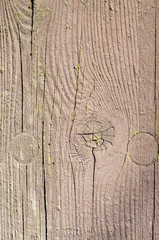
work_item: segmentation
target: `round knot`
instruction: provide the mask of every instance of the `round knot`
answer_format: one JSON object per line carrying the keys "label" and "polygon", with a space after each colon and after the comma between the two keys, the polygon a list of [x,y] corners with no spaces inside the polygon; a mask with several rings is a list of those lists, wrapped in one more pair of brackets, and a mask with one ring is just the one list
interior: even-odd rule
{"label": "round knot", "polygon": [[95,149],[93,150],[107,149],[109,145],[112,145],[115,133],[114,127],[112,126],[110,122],[103,123],[96,121],[90,121],[83,125],[82,126],[79,133],[78,131],[77,134],[79,137],[78,141],[87,146],[88,147]]}
{"label": "round knot", "polygon": [[138,134],[133,136],[128,145],[128,153],[131,160],[135,163],[139,165],[149,165],[157,159],[158,151],[158,144],[155,139],[151,134],[145,133],[140,133]]}
{"label": "round knot", "polygon": [[13,138],[13,139],[11,143],[11,153],[14,159],[21,163],[28,164],[26,163],[31,163],[35,158],[38,153],[38,144],[36,140],[31,134],[27,133],[21,133],[17,135]]}

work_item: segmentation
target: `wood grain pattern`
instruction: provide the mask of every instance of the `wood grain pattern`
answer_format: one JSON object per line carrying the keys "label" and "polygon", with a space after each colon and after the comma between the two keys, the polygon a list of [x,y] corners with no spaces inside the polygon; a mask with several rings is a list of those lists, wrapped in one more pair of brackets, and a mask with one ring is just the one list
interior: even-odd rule
{"label": "wood grain pattern", "polygon": [[92,0],[64,0],[58,1],[26,0],[0,0],[0,7],[0,152],[0,235],[3,240],[17,239],[22,240],[32,239],[45,240],[98,240],[102,239],[115,240],[133,240],[146,239],[157,240],[159,236],[159,212],[158,201],[159,197],[158,180],[158,103],[159,91],[158,80],[159,74],[158,70],[159,58],[158,43],[159,39],[158,30],[159,17],[158,11],[159,7],[158,0],[122,0]]}
{"label": "wood grain pattern", "polygon": [[[156,93],[155,91],[156,107],[156,122],[155,120],[156,126],[156,137],[158,142],[159,140],[159,131],[158,116],[159,118],[158,111],[159,107],[158,103],[159,99],[159,80],[158,82],[159,76],[159,67],[158,69],[159,63],[159,50],[158,46],[159,38],[159,34],[158,30],[159,24],[159,16],[158,12],[159,8],[159,3],[157,0],[156,2],[156,30],[155,28],[156,34],[155,33],[156,39],[156,50],[155,67],[155,79],[156,79],[155,83]],[[159,194],[158,189],[159,191],[158,184],[159,168],[158,161],[155,166],[155,211],[155,216],[154,233],[154,239],[157,239],[159,236],[159,230],[157,224],[159,220],[159,214],[158,216],[159,207],[158,202],[159,198]]]}

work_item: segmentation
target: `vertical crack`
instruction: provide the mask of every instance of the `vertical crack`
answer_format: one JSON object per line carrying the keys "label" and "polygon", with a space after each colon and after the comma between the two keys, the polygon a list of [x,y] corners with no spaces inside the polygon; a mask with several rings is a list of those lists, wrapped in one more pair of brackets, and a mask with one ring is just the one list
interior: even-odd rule
{"label": "vertical crack", "polygon": [[31,46],[30,53],[31,59],[31,63],[30,67],[31,71],[30,75],[31,77],[31,98],[32,96],[32,70],[33,56],[33,37],[34,23],[34,1],[36,0],[31,0],[31,11],[32,9],[31,16]]}
{"label": "vertical crack", "polygon": [[23,73],[23,66],[22,51],[22,45],[20,31],[19,24],[16,26],[18,26],[19,40],[19,49],[20,53],[19,51],[20,55],[20,63],[21,79],[21,99],[22,97],[21,104],[21,130],[23,133],[24,128],[24,124],[23,126],[24,120],[24,88]]}
{"label": "vertical crack", "polygon": [[92,231],[93,229],[93,224],[94,210],[94,204],[95,190],[95,178],[96,164],[96,156],[95,158],[94,148],[92,148],[93,163],[93,177],[92,186],[93,184],[92,189]]}
{"label": "vertical crack", "polygon": [[[72,122],[70,131],[69,136],[69,144],[71,144],[71,136],[74,124],[76,118],[76,114],[77,100],[78,93],[79,87],[79,82],[80,70],[81,54],[81,46],[80,46],[78,58],[78,63],[76,67],[74,68],[77,70],[76,87],[75,97],[74,101],[73,114]],[[75,204],[75,218],[76,232],[77,234],[77,202],[76,189],[76,185],[75,176],[73,168],[73,164],[71,160],[71,156],[70,159],[71,167],[73,179],[74,192]]]}
{"label": "vertical crack", "polygon": [[43,179],[44,195],[44,203],[45,219],[45,236],[46,240],[47,240],[47,206],[46,191],[46,179],[45,164],[45,138],[44,121],[42,121],[42,165],[43,175]]}
{"label": "vertical crack", "polygon": [[28,165],[26,163],[26,189],[28,193]]}
{"label": "vertical crack", "polygon": [[[44,195],[44,203],[45,219],[45,240],[49,239],[48,238],[47,221],[47,205],[46,188],[46,178],[45,161],[45,96],[46,80],[46,53],[47,43],[45,46],[45,65],[44,78],[43,95],[42,113],[42,163],[43,179]],[[47,42],[47,37],[46,39],[46,44]]]}
{"label": "vertical crack", "polygon": [[69,142],[71,138],[71,135],[75,119],[76,119],[76,115],[77,99],[79,87],[79,82],[80,70],[81,54],[81,46],[80,46],[78,58],[78,62],[77,66],[74,67],[77,71],[76,85],[76,89],[74,102],[73,113],[72,123],[69,136]]}
{"label": "vertical crack", "polygon": [[33,35],[34,21],[34,0],[31,0],[31,7],[32,11],[31,18],[31,55],[30,53],[32,59],[33,45]]}
{"label": "vertical crack", "polygon": [[76,232],[77,234],[77,201],[76,192],[77,194],[76,187],[75,174],[74,173],[72,161],[70,159],[71,165],[71,167],[73,179],[74,192],[75,204],[75,220]]}
{"label": "vertical crack", "polygon": [[[43,198],[44,204],[45,224],[45,240],[48,240],[48,227],[47,229],[48,224],[48,220],[47,203],[47,194],[46,177],[45,159],[45,103],[46,79],[46,74],[47,56],[47,49],[48,37],[47,39],[48,34],[48,30],[47,28],[45,44],[44,57],[44,75],[43,88],[43,92],[42,109],[42,167],[43,183],[44,191]],[[34,8],[34,0],[32,0],[32,14],[33,12],[32,19],[32,28],[33,30],[33,26]],[[51,13],[50,16],[49,22],[47,26],[49,28],[50,21],[51,17]]]}
{"label": "vertical crack", "polygon": [[22,228],[23,236],[23,240],[25,239],[25,230],[24,217],[24,204],[23,191],[22,194]]}

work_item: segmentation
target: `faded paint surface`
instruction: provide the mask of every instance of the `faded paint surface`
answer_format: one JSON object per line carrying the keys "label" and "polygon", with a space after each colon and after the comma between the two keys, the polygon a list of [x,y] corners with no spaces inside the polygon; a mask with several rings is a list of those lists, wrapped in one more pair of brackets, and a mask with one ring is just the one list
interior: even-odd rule
{"label": "faded paint surface", "polygon": [[0,235],[2,240],[28,240],[32,239],[43,240],[120,240],[159,240],[159,173],[158,160],[159,122],[158,117],[159,103],[159,29],[159,0],[153,0],[91,0],[56,0],[52,1],[32,0],[0,0],[0,7]]}

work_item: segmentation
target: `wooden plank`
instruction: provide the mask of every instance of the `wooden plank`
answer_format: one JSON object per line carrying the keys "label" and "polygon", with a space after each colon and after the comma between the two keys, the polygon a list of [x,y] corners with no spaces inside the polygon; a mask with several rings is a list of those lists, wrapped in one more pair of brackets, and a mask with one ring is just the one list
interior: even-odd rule
{"label": "wooden plank", "polygon": [[74,0],[60,1],[16,1],[14,3],[1,1],[0,57],[1,97],[0,105],[1,109],[0,142],[1,157],[0,186],[1,194],[0,199],[1,221],[0,234],[3,239],[61,239],[156,239],[158,235],[158,165],[153,163],[157,154],[158,147],[156,142],[158,126],[156,116],[158,93],[157,76],[157,62],[155,58],[157,29],[156,6],[154,0],[138,1],[103,1]]}
{"label": "wooden plank", "polygon": [[[16,84],[21,81],[20,68],[20,50],[18,42],[18,29],[16,23],[16,16],[14,15],[16,6],[16,4],[11,5],[7,3],[1,1],[1,19],[3,31],[1,29],[1,65],[4,70],[1,74],[1,129],[2,135],[1,144],[3,152],[4,152],[3,157],[1,181],[2,183],[2,230],[1,235],[3,239],[17,238],[22,239],[23,235],[23,222],[22,191],[21,179],[20,174],[23,172],[18,163],[14,160],[12,158],[9,153],[10,144],[10,140],[13,135],[21,131],[21,97],[20,84]],[[25,186],[25,175],[23,175],[24,179],[24,188]]]}
{"label": "wooden plank", "polygon": [[[155,1],[146,1],[140,4],[139,15],[139,23],[140,21],[139,30],[139,41],[140,63],[140,71],[139,94],[139,132],[145,132],[151,134],[155,140],[155,86],[155,12],[156,10]],[[142,193],[142,204],[140,208],[142,212],[138,212],[141,219],[141,225],[143,226],[143,230],[148,229],[140,237],[149,239],[150,238],[154,239],[154,222],[155,208],[154,204],[155,200],[154,188],[155,180],[155,171],[153,162],[150,166],[140,168],[140,173],[142,184],[140,190]],[[151,150],[151,143],[150,141],[146,148],[146,143],[143,144],[144,153],[141,159],[142,163]],[[154,161],[156,156],[149,155],[149,162]],[[157,145],[156,147],[156,151],[155,155],[157,155]],[[137,231],[140,233],[140,230]]]}
{"label": "wooden plank", "polygon": [[3,138],[2,143],[4,153],[2,183],[3,181],[2,200],[2,213],[3,225],[1,236],[5,239],[39,239],[44,238],[45,226],[43,224],[43,200],[41,200],[43,195],[42,178],[42,165],[41,156],[38,150],[38,145],[41,146],[38,130],[36,125],[38,120],[38,112],[36,108],[36,85],[33,78],[33,72],[32,41],[33,25],[32,27],[33,9],[33,5],[28,1],[19,2],[14,0],[14,3],[1,1],[1,4],[3,12],[2,17],[3,27],[5,31],[1,31],[1,40],[3,44],[1,48],[2,52],[2,66],[6,70],[2,74],[2,85],[1,94],[3,100],[1,106],[2,134]]}
{"label": "wooden plank", "polygon": [[[124,1],[123,3],[111,5],[109,11],[111,7],[111,22],[112,38],[107,41],[111,44],[117,59],[117,53],[119,50],[119,64],[114,65],[114,72],[118,70],[120,78],[120,83],[119,92],[122,91],[122,83],[125,89],[125,97],[121,93],[120,101],[124,100],[129,126],[129,140],[135,134],[139,132],[148,132],[154,134],[154,122],[155,117],[154,106],[154,74],[155,70],[154,66],[155,46],[155,21],[154,17],[155,9],[154,1],[141,3]],[[152,164],[149,166],[142,166],[142,161],[146,160],[146,150],[143,143],[141,150],[144,154],[140,156],[141,166],[131,162],[132,152],[128,153],[127,161],[124,163],[115,187],[115,195],[111,194],[111,189],[114,189],[111,184],[109,189],[107,180],[105,180],[106,192],[110,194],[102,197],[107,199],[109,205],[105,204],[106,211],[105,212],[105,217],[108,223],[106,228],[103,223],[104,229],[101,235],[106,238],[115,239],[152,239],[154,206],[154,168]],[[153,152],[156,154],[157,144]],[[113,168],[119,172],[119,167]],[[109,209],[113,203],[112,212]],[[99,223],[99,233],[102,228]],[[136,146],[133,145],[134,151],[136,151]],[[155,155],[152,154],[152,162]],[[142,149],[143,147],[145,150],[145,154]],[[111,212],[113,216],[111,220]],[[117,20],[115,21],[114,14]],[[105,201],[103,199],[103,206]]]}

